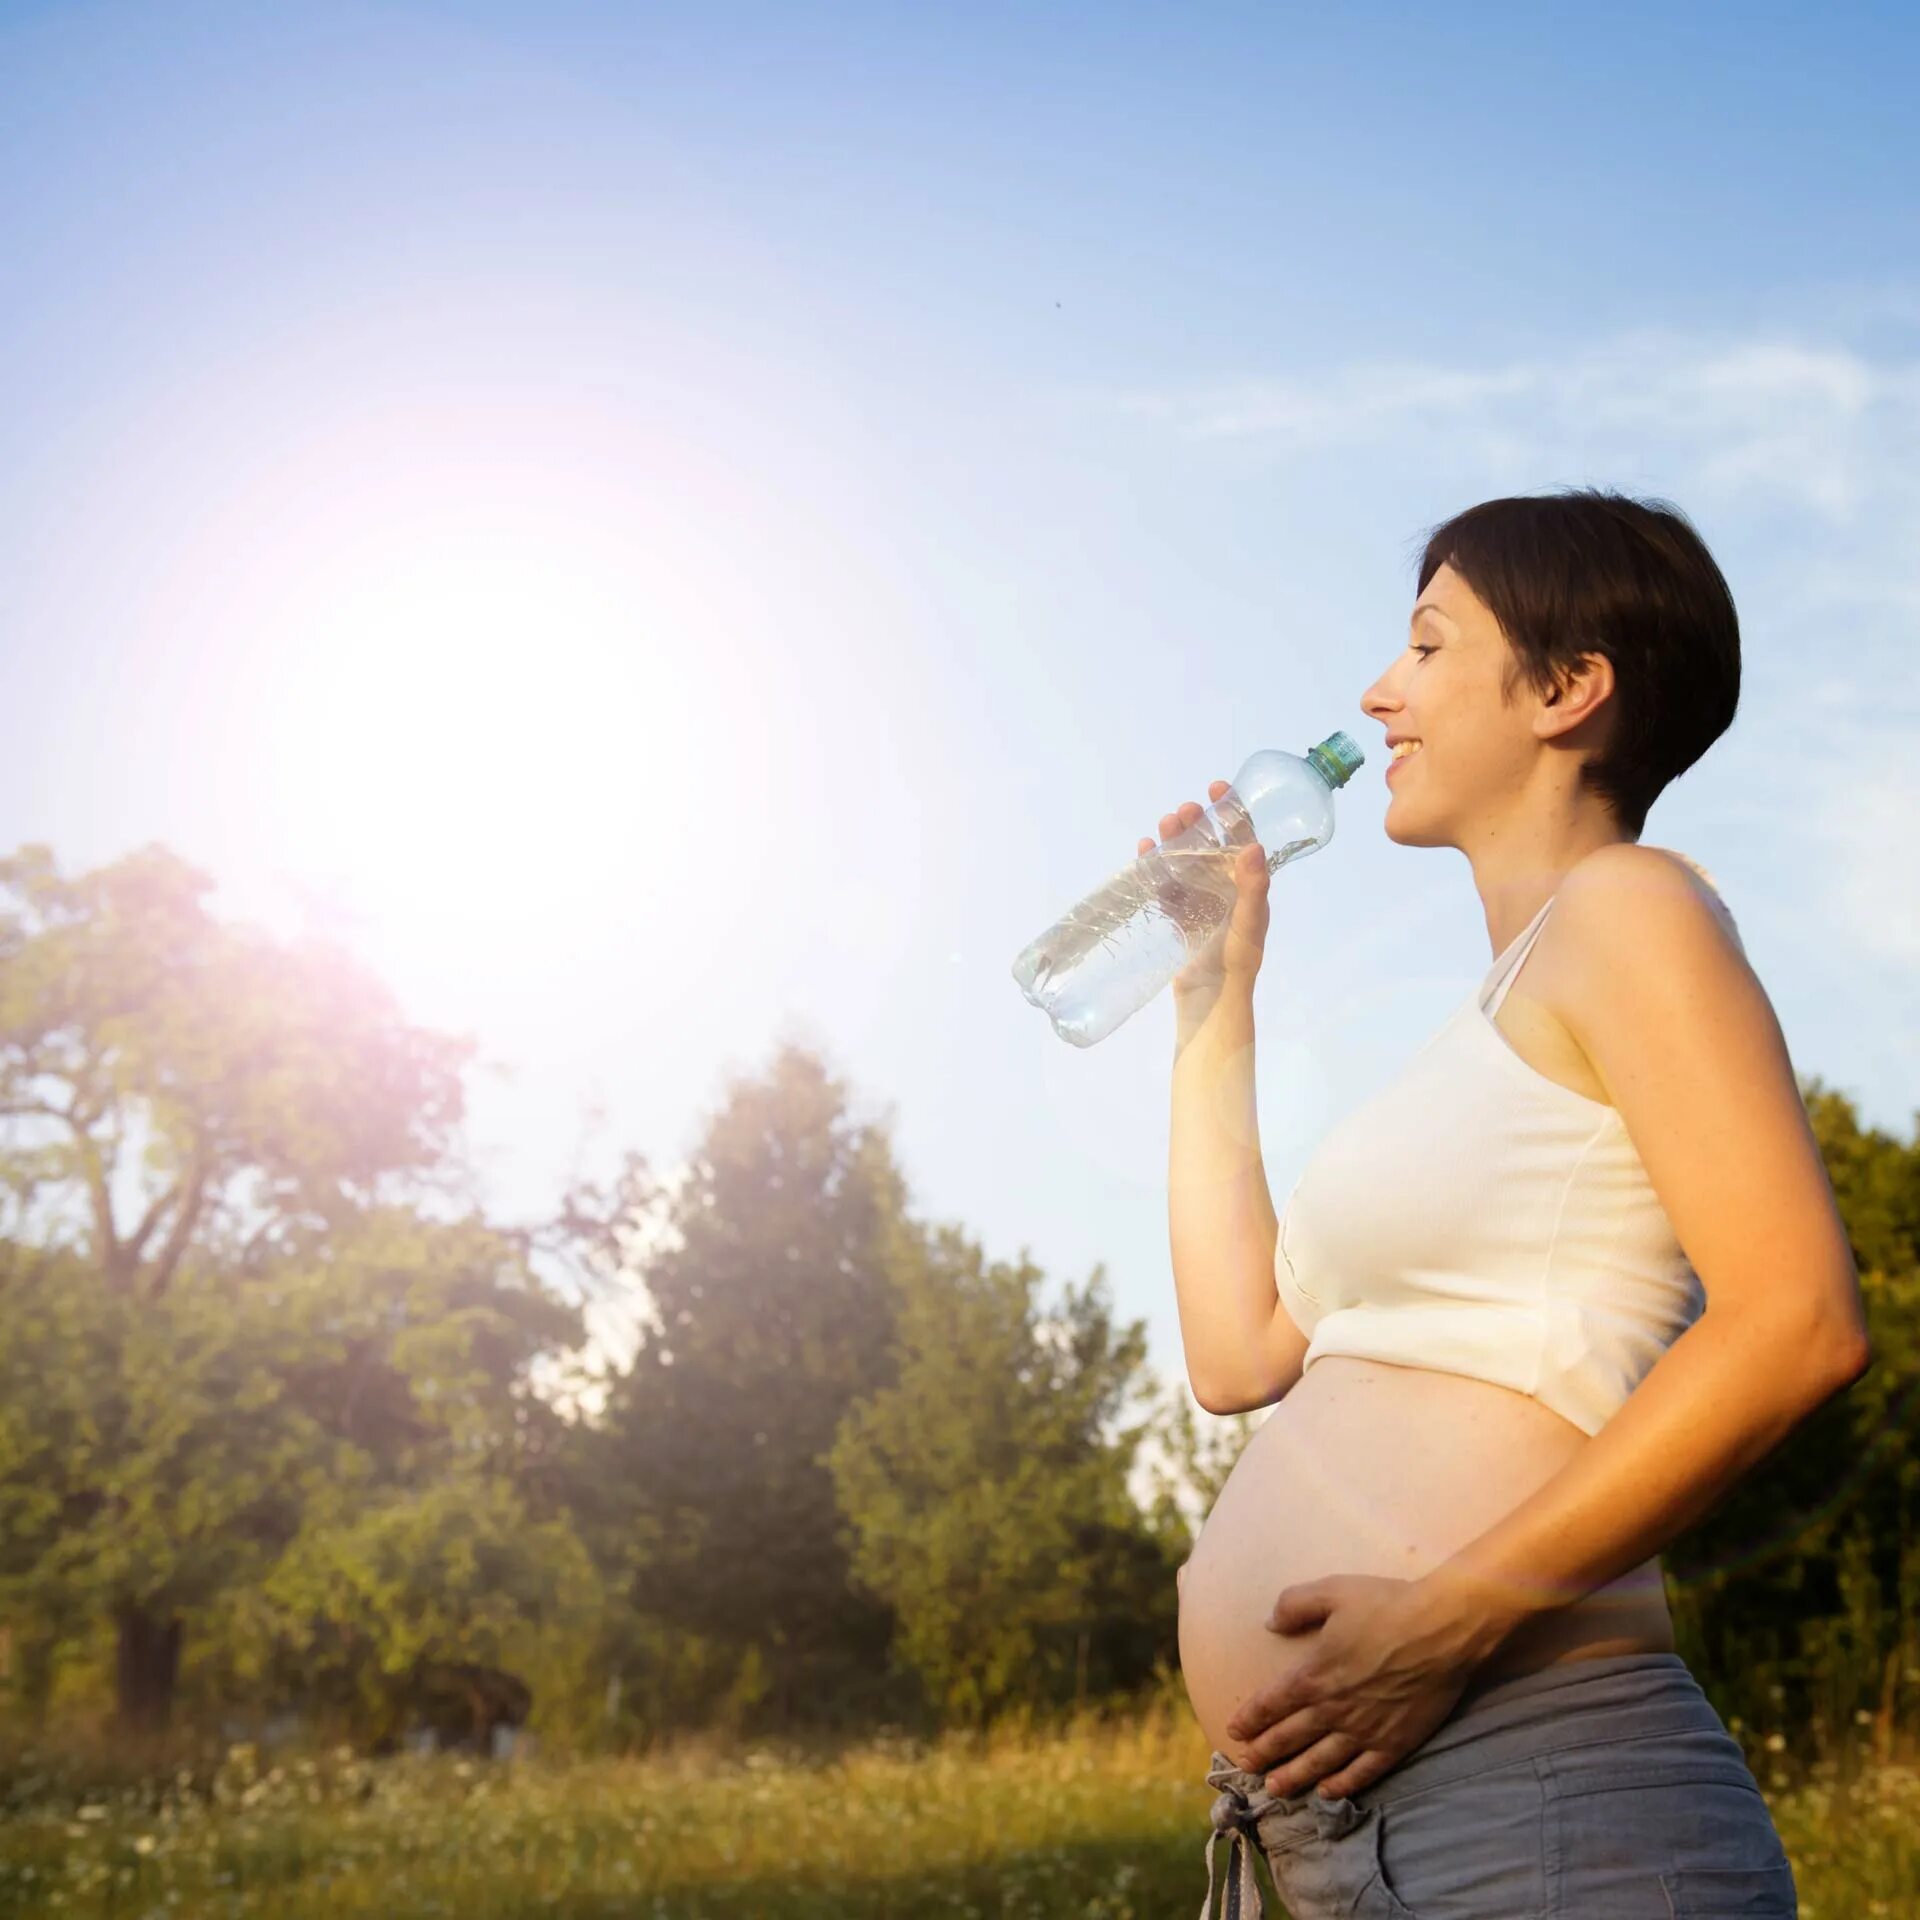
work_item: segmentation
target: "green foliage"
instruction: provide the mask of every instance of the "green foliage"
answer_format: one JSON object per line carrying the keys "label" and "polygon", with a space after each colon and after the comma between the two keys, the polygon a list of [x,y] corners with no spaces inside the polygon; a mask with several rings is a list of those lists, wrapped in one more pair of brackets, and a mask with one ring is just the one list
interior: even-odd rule
{"label": "green foliage", "polygon": [[894,1238],[892,1266],[899,1293],[899,1379],[850,1412],[830,1457],[841,1506],[856,1531],[854,1575],[898,1614],[901,1650],[945,1715],[975,1721],[1011,1704],[1057,1702],[1081,1690],[1138,1684],[1174,1642],[1174,1569],[1128,1497],[1125,1481],[1145,1424],[1113,1430],[1139,1383],[1146,1350],[1143,1324],[1114,1327],[1100,1269],[1079,1289],[1068,1287],[1058,1315],[1043,1317],[1037,1299],[1039,1268],[990,1262],[955,1226],[927,1233],[903,1232]]}
{"label": "green foliage", "polygon": [[[630,1369],[614,1383],[598,1432],[581,1438],[580,1476],[591,1483],[592,1534],[610,1578],[640,1613],[687,1636],[711,1708],[755,1709],[763,1718],[826,1711],[881,1671],[891,1625],[885,1610],[849,1589],[847,1547],[823,1457],[848,1409],[889,1379],[892,1300],[885,1253],[905,1200],[885,1127],[849,1119],[844,1091],[808,1053],[784,1047],[763,1079],[739,1079],[711,1120],[678,1189],[665,1192],[633,1161],[617,1197],[599,1200],[603,1257],[644,1291],[641,1344]],[[715,1662],[727,1668],[726,1688],[715,1698]],[[659,1680],[637,1671],[627,1677],[643,1691]],[[698,1717],[701,1702],[681,1696],[679,1710]]]}
{"label": "green foliage", "polygon": [[329,1444],[332,1469],[302,1506],[302,1526],[265,1578],[233,1593],[217,1619],[219,1660],[201,1667],[206,1685],[325,1705],[377,1739],[396,1731],[407,1707],[454,1665],[515,1666],[557,1621],[575,1633],[591,1628],[598,1586],[558,1493],[554,1460],[561,1420],[527,1385],[534,1361],[583,1333],[577,1311],[553,1298],[528,1271],[517,1243],[475,1221],[439,1222],[387,1207],[354,1222],[327,1248],[256,1284],[290,1340],[285,1386]]}
{"label": "green foliage", "polygon": [[[395,1736],[426,1691],[462,1691],[470,1668],[515,1675],[546,1627],[570,1634],[591,1630],[598,1597],[594,1569],[567,1518],[534,1522],[512,1485],[493,1474],[468,1469],[421,1486],[383,1492],[337,1523],[314,1525],[302,1532],[236,1614],[236,1624],[253,1631],[299,1699],[353,1704],[359,1728],[378,1742]],[[476,1706],[474,1732],[484,1730],[485,1712]]]}
{"label": "green foliage", "polygon": [[[202,1689],[232,1703],[261,1683],[299,1699],[364,1707],[384,1732],[427,1662],[506,1658],[509,1618],[534,1626],[594,1592],[591,1566],[546,1488],[555,1413],[525,1391],[533,1358],[580,1333],[578,1316],[535,1285],[509,1242],[473,1223],[432,1222],[390,1207],[345,1226],[331,1246],[259,1276],[188,1266],[161,1298],[138,1302],[85,1263],[0,1246],[6,1281],[0,1288],[0,1611],[56,1629],[135,1610],[160,1621],[186,1616],[210,1628]],[[368,1585],[353,1594],[346,1567],[362,1558]]]}
{"label": "green foliage", "polygon": [[299,1357],[295,1332],[262,1294],[221,1274],[191,1270],[159,1301],[136,1303],[96,1268],[67,1257],[36,1257],[0,1242],[0,1610],[58,1635],[80,1630],[88,1618],[142,1607],[163,1618],[204,1605],[233,1586],[260,1578],[296,1530],[305,1500],[328,1485],[339,1459],[323,1428],[287,1389]]}
{"label": "green foliage", "polygon": [[384,986],[345,956],[317,943],[286,944],[213,918],[202,903],[213,882],[161,847],[151,847],[90,874],[64,878],[43,846],[0,860],[0,1121],[7,1129],[0,1190],[0,1228],[35,1241],[78,1245],[109,1281],[151,1295],[163,1291],[194,1247],[245,1257],[325,1228],[397,1173],[419,1182],[449,1169],[470,1043],[407,1026]]}
{"label": "green foliage", "polygon": [[432,1219],[423,1204],[458,1199],[465,1180],[454,1154],[468,1044],[408,1027],[383,987],[339,953],[220,923],[205,910],[209,880],[159,847],[69,880],[42,847],[0,861],[0,1229],[0,1555],[0,1608],[44,1677],[61,1645],[114,1622],[120,1718],[130,1726],[166,1722],[187,1624],[221,1624],[207,1667],[231,1682],[244,1664],[230,1617],[246,1602],[296,1644],[303,1627],[268,1605],[291,1545],[308,1565],[341,1538],[379,1543],[390,1566],[395,1512],[459,1485],[488,1514],[504,1499],[529,1502],[547,1533],[557,1527],[556,1414],[528,1390],[534,1360],[581,1335],[579,1316],[552,1298],[531,1272],[525,1239],[467,1217]]}

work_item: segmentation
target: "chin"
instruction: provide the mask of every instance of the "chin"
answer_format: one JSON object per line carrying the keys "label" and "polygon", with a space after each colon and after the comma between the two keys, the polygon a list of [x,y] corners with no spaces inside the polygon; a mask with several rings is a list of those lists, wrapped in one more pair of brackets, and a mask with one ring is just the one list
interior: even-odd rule
{"label": "chin", "polygon": [[1412,847],[1453,846],[1452,839],[1417,819],[1408,817],[1389,806],[1383,820],[1385,835],[1396,844]]}

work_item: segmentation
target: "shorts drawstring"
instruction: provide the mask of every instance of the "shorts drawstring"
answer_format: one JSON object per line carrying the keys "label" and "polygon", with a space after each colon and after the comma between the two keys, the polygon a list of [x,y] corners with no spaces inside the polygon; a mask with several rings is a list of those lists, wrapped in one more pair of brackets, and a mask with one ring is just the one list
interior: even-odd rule
{"label": "shorts drawstring", "polygon": [[1212,1829],[1205,1844],[1208,1880],[1199,1920],[1214,1920],[1216,1841],[1227,1840],[1226,1874],[1222,1885],[1223,1920],[1264,1920],[1264,1903],[1254,1865],[1257,1819],[1274,1800],[1260,1779],[1237,1768],[1227,1756],[1215,1750],[1206,1779],[1219,1790],[1209,1813]]}
{"label": "shorts drawstring", "polygon": [[1216,1799],[1213,1812],[1214,1829],[1206,1841],[1207,1885],[1199,1920],[1212,1920],[1215,1912],[1215,1843],[1225,1837],[1228,1843],[1226,1875],[1222,1888],[1223,1901],[1222,1920],[1255,1920],[1264,1915],[1264,1905],[1252,1859],[1254,1842],[1235,1814],[1233,1797],[1225,1792]]}
{"label": "shorts drawstring", "polygon": [[1266,1788],[1264,1776],[1242,1770],[1216,1749],[1205,1780],[1218,1790],[1210,1812],[1212,1830],[1205,1844],[1208,1884],[1199,1920],[1214,1920],[1215,1884],[1215,1842],[1227,1839],[1226,1873],[1222,1885],[1223,1908],[1221,1920],[1264,1920],[1264,1903],[1254,1865],[1259,1821],[1278,1808],[1295,1815],[1305,1812],[1320,1835],[1337,1839],[1365,1819],[1365,1812],[1351,1796],[1327,1797],[1310,1790],[1305,1796],[1276,1796]]}

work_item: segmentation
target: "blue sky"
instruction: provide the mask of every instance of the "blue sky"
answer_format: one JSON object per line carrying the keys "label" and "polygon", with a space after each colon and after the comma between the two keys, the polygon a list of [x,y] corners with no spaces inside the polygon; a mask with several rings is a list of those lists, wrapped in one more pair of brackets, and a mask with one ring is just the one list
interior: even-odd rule
{"label": "blue sky", "polygon": [[1920,632],[1920,144],[1912,128],[1920,39],[1911,8],[1529,8],[232,7],[0,4],[0,580],[0,845],[45,839],[75,869],[159,838],[210,870],[229,912],[342,930],[421,1021],[479,1037],[473,1132],[497,1204],[525,1215],[627,1144],[670,1167],[724,1089],[789,1036],[818,1046],[870,1114],[889,1108],[916,1206],[1067,1277],[1104,1261],[1122,1311],[1147,1317],[1160,1367],[1180,1365],[1164,1210],[1171,1009],[1159,1001],[1089,1052],[1059,1042],[1008,977],[1012,955],[1182,801],[1266,745],[1297,751],[1342,725],[1369,751],[1325,852],[1280,876],[1258,1004],[1260,1123],[1277,1200],[1332,1119],[1385,1082],[1487,966],[1489,942],[1464,860],[1386,841],[1379,730],[1356,702],[1402,644],[1424,529],[1488,495],[1594,482],[1675,501],[1713,547],[1741,608],[1746,684],[1735,728],[1655,805],[1645,837],[1701,860],[1730,902],[1796,1058],[1904,1135],[1920,1093],[1915,641]]}

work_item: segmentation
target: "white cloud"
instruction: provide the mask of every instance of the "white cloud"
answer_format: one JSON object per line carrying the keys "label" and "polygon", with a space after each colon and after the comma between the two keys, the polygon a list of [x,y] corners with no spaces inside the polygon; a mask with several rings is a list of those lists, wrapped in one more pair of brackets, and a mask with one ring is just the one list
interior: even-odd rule
{"label": "white cloud", "polygon": [[1911,454],[1920,425],[1920,359],[1875,358],[1850,347],[1772,336],[1703,338],[1647,327],[1561,355],[1485,369],[1409,361],[1360,362],[1304,376],[1116,396],[1122,410],[1169,422],[1192,437],[1261,437],[1293,452],[1404,441],[1424,429],[1444,434],[1456,448],[1509,469],[1643,469],[1655,456],[1696,492],[1718,497],[1772,495],[1843,526],[1881,508],[1890,484],[1911,512],[1920,488]]}

